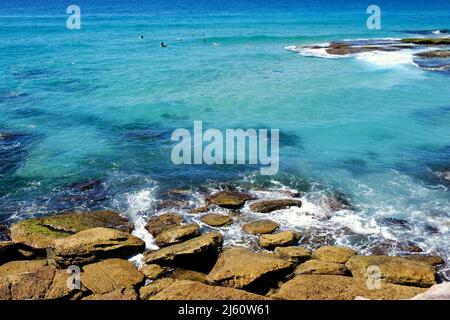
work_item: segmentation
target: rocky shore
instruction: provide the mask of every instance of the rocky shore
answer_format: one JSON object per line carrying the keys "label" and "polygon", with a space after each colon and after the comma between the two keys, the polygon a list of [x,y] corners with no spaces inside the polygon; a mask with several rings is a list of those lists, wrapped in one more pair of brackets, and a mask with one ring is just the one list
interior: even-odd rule
{"label": "rocky shore", "polygon": [[[248,193],[234,190],[205,195],[205,206],[192,208],[190,215],[200,216],[201,224],[190,222],[176,212],[162,212],[149,218],[146,228],[160,249],[146,251],[144,241],[131,234],[134,228],[131,222],[113,211],[76,212],[21,221],[4,230],[4,237],[0,243],[0,300],[42,299],[127,300],[224,299],[228,300],[303,299],[406,299],[448,298],[448,283],[437,284],[436,266],[445,263],[439,256],[423,254],[413,247],[407,255],[393,256],[383,254],[361,255],[349,247],[319,244],[311,251],[305,244],[314,240],[295,230],[280,230],[280,224],[268,218],[267,214],[282,209],[303,206],[302,202],[294,193],[280,199],[262,200]],[[243,231],[257,240],[252,248],[223,245],[223,229],[234,224],[240,224]],[[260,218],[253,221],[240,221],[240,210],[245,204]],[[333,207],[339,208],[350,204],[334,199]],[[223,213],[211,212],[216,207],[223,209]],[[70,273],[75,266],[81,273]]]}

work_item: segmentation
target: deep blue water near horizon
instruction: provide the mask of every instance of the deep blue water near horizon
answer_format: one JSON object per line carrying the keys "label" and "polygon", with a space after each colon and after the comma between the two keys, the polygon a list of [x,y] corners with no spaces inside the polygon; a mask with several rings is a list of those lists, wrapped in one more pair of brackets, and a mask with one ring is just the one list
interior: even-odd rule
{"label": "deep blue water near horizon", "polygon": [[[144,208],[132,202],[151,195],[142,191],[223,183],[273,185],[279,183],[303,191],[329,190],[346,194],[357,213],[342,217],[343,225],[418,243],[427,250],[449,257],[450,231],[450,203],[449,182],[443,176],[450,168],[450,74],[421,70],[411,63],[378,63],[365,59],[324,59],[300,56],[284,49],[288,46],[309,45],[344,39],[420,37],[421,32],[450,28],[450,4],[448,0],[424,1],[376,1],[382,11],[382,30],[368,30],[366,25],[368,1],[236,1],[117,1],[74,1],[81,9],[81,30],[68,30],[65,25],[67,1],[2,0],[0,4],[0,142],[0,223],[8,224],[20,219],[74,209],[111,208],[127,212]],[[204,128],[275,128],[281,131],[280,174],[274,177],[260,177],[256,168],[244,166],[174,166],[170,160],[172,130],[179,128],[192,129],[194,120],[202,120]],[[376,224],[382,217],[409,220],[410,229]],[[85,193],[78,185],[88,181],[99,181]],[[161,40],[169,44],[168,48],[159,48]]]}

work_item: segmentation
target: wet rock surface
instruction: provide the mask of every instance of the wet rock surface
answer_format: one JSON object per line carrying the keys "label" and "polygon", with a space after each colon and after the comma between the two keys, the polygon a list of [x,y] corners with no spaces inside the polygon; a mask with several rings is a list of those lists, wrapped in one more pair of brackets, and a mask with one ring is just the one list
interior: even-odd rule
{"label": "wet rock surface", "polygon": [[263,220],[259,220],[251,222],[246,224],[242,227],[245,232],[249,234],[255,235],[260,234],[268,234],[273,232],[280,227],[280,224],[271,220],[265,219],[261,219]]}
{"label": "wet rock surface", "polygon": [[278,199],[276,200],[262,200],[254,203],[250,205],[250,209],[254,212],[263,213],[270,213],[277,210],[285,209],[291,207],[301,207],[303,203],[299,200],[295,199]]}
{"label": "wet rock surface", "polygon": [[236,191],[220,191],[220,192],[207,196],[205,200],[208,205],[212,205],[213,204],[224,208],[233,209],[238,209],[244,205],[246,201],[253,199],[251,195],[247,193]]}

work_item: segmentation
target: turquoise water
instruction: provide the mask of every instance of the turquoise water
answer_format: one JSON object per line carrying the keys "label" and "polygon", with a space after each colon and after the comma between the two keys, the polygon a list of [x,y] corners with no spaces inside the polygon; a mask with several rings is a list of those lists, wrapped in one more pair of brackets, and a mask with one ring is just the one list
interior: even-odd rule
{"label": "turquoise water", "polygon": [[[287,46],[310,45],[344,39],[413,37],[427,30],[450,29],[450,6],[448,1],[377,1],[382,11],[382,30],[368,30],[366,24],[368,3],[361,1],[334,3],[330,1],[142,1],[78,1],[81,11],[81,30],[66,30],[66,1],[3,1],[0,5],[0,130],[3,134],[0,145],[0,223],[10,223],[22,218],[72,209],[114,208],[124,211],[148,211],[150,206],[129,202],[144,191],[174,187],[249,181],[267,186],[279,183],[303,192],[330,191],[344,193],[354,206],[355,212],[341,214],[335,220],[356,230],[416,242],[424,248],[449,258],[450,214],[449,182],[441,175],[450,169],[450,75],[421,69],[401,59],[389,62],[355,58],[327,59],[302,56],[286,50]],[[249,166],[176,166],[171,163],[171,132],[178,127],[192,130],[194,120],[202,120],[204,128],[275,128],[281,131],[280,174],[274,177],[258,177],[258,170]],[[385,217],[409,220],[410,230],[378,225],[377,221]],[[99,181],[89,193],[78,192],[77,184],[92,180]],[[437,233],[426,233],[430,226],[438,229]],[[159,48],[160,41],[168,43],[168,48]]]}

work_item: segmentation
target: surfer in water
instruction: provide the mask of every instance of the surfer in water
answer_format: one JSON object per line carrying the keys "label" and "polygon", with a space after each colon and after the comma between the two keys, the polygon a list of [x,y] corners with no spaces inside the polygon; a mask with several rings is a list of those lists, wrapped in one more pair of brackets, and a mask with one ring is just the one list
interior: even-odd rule
{"label": "surfer in water", "polygon": [[167,44],[162,41],[160,45],[162,48],[166,48],[167,46]]}

